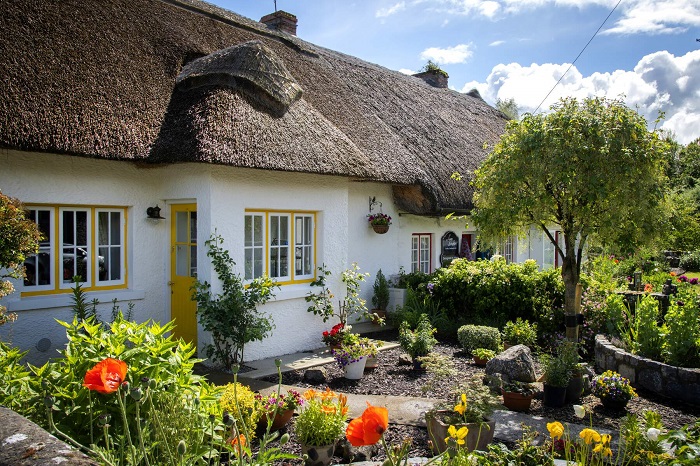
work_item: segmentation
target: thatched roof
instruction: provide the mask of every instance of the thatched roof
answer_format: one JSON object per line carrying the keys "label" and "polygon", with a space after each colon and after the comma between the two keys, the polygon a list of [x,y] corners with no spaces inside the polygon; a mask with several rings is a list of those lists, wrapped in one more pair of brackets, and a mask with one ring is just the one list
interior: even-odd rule
{"label": "thatched roof", "polygon": [[13,0],[0,6],[0,70],[0,147],[150,163],[201,162],[253,168],[347,176],[359,180],[373,180],[396,185],[395,196],[401,210],[432,215],[444,210],[469,208],[472,194],[467,183],[450,180],[451,172],[470,173],[486,155],[485,144],[492,145],[503,130],[506,121],[502,114],[478,98],[445,89],[433,88],[418,79],[267,29],[264,25],[209,4],[193,0]]}

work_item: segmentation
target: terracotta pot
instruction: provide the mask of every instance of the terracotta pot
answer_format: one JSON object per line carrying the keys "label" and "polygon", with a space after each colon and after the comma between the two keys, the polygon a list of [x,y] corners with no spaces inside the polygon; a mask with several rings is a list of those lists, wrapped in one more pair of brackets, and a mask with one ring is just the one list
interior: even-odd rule
{"label": "terracotta pot", "polygon": [[555,387],[544,383],[544,398],[543,402],[545,406],[552,407],[559,407],[564,406],[566,398],[566,393],[567,387]]}
{"label": "terracotta pot", "polygon": [[385,234],[389,229],[389,225],[372,225],[372,227],[375,232],[376,233],[381,234]]}
{"label": "terracotta pot", "polygon": [[371,357],[371,356],[366,358],[366,362],[364,370],[366,371],[368,370],[372,370],[378,367],[378,358],[376,357]]}
{"label": "terracotta pot", "polygon": [[344,366],[345,377],[346,379],[357,380],[361,379],[363,375],[365,366],[367,359],[368,358],[364,357],[359,360],[348,364]]}
{"label": "terracotta pot", "polygon": [[503,403],[509,410],[522,412],[530,409],[531,404],[534,397],[534,393],[529,395],[525,395],[520,393],[514,392],[507,392],[502,389]]}
{"label": "terracotta pot", "polygon": [[[280,430],[287,424],[292,417],[294,413],[294,409],[288,409],[286,410],[279,410],[272,420],[272,423],[270,429],[272,431]],[[258,428],[264,431],[267,427],[267,424],[269,415],[265,414],[260,419],[258,422]]]}
{"label": "terracotta pot", "polygon": [[614,399],[602,397],[600,399],[603,405],[606,409],[618,411],[625,410],[629,400]]}
{"label": "terracotta pot", "polygon": [[475,364],[478,366],[482,367],[486,366],[486,365],[489,360],[490,359],[480,358],[475,355],[473,355],[473,359]]}
{"label": "terracotta pot", "polygon": [[308,457],[305,461],[306,466],[326,466],[330,464],[332,460],[335,448],[335,444],[320,446],[313,446],[302,444],[301,447],[302,451],[302,455],[308,455]]}
{"label": "terracotta pot", "polygon": [[[483,451],[486,450],[487,446],[492,442],[495,430],[495,421],[486,420],[481,423],[457,424],[453,424],[458,430],[465,425],[468,429],[468,433],[465,439],[464,447],[471,451],[475,449]],[[441,453],[449,448],[444,438],[449,437],[448,430],[450,424],[445,423],[442,419],[452,414],[452,411],[440,410],[433,414],[427,412],[425,416],[429,439],[432,440],[432,447],[435,454]]]}

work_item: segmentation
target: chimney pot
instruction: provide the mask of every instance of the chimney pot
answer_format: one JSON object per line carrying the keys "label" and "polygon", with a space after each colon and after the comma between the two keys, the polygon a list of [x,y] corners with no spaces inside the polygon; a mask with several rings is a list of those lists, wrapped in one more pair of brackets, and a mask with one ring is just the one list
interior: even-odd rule
{"label": "chimney pot", "polygon": [[297,23],[297,17],[290,13],[280,10],[279,10],[271,14],[266,15],[261,18],[260,22],[266,24],[269,29],[277,30],[283,32],[293,35],[296,35]]}

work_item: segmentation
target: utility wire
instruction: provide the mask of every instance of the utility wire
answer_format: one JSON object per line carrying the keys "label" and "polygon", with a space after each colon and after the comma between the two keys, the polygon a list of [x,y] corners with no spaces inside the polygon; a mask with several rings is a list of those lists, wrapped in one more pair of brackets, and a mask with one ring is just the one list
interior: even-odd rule
{"label": "utility wire", "polygon": [[618,0],[618,2],[605,19],[577,56],[562,75],[552,88],[547,94],[537,107],[533,113],[535,114],[554,90],[560,83],[566,74],[567,74],[587,48],[594,38],[595,38],[607,21],[612,15],[621,2],[623,0]]}

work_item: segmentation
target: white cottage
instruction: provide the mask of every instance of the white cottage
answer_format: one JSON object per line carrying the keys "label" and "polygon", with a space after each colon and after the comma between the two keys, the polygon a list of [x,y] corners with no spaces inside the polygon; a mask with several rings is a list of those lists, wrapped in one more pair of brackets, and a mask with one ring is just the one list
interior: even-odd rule
{"label": "white cottage", "polygon": [[[281,284],[274,300],[265,306],[277,324],[272,338],[246,346],[246,361],[318,347],[325,324],[306,310],[305,296],[320,264],[335,272],[331,288],[340,293],[339,272],[354,262],[371,275],[362,292],[368,300],[376,271],[394,275],[399,269],[432,271],[439,266],[442,236],[452,230],[461,255],[474,236],[462,223],[444,220],[446,212],[468,213],[472,194],[468,178],[504,129],[506,118],[476,95],[463,94],[306,42],[294,35],[296,18],[283,12],[264,18],[270,26],[196,0],[64,0],[58,3],[17,0],[0,6],[0,70],[0,192],[21,199],[45,235],[39,254],[28,261],[28,276],[4,302],[20,319],[0,328],[0,338],[28,351],[28,360],[37,363],[54,355],[65,343],[65,333],[55,320],[71,320],[71,276],[82,275],[89,298],[100,300],[100,313],[107,317],[114,301],[123,308],[133,302],[135,320],[177,321],[177,336],[206,345],[210,337],[198,328],[189,289],[195,277],[217,283],[203,245],[216,229],[247,280],[267,272]],[[380,210],[394,218],[387,234],[375,234],[368,224],[366,214]],[[546,253],[540,244],[511,252],[513,260]],[[468,179],[460,183],[449,178],[457,170]]]}

